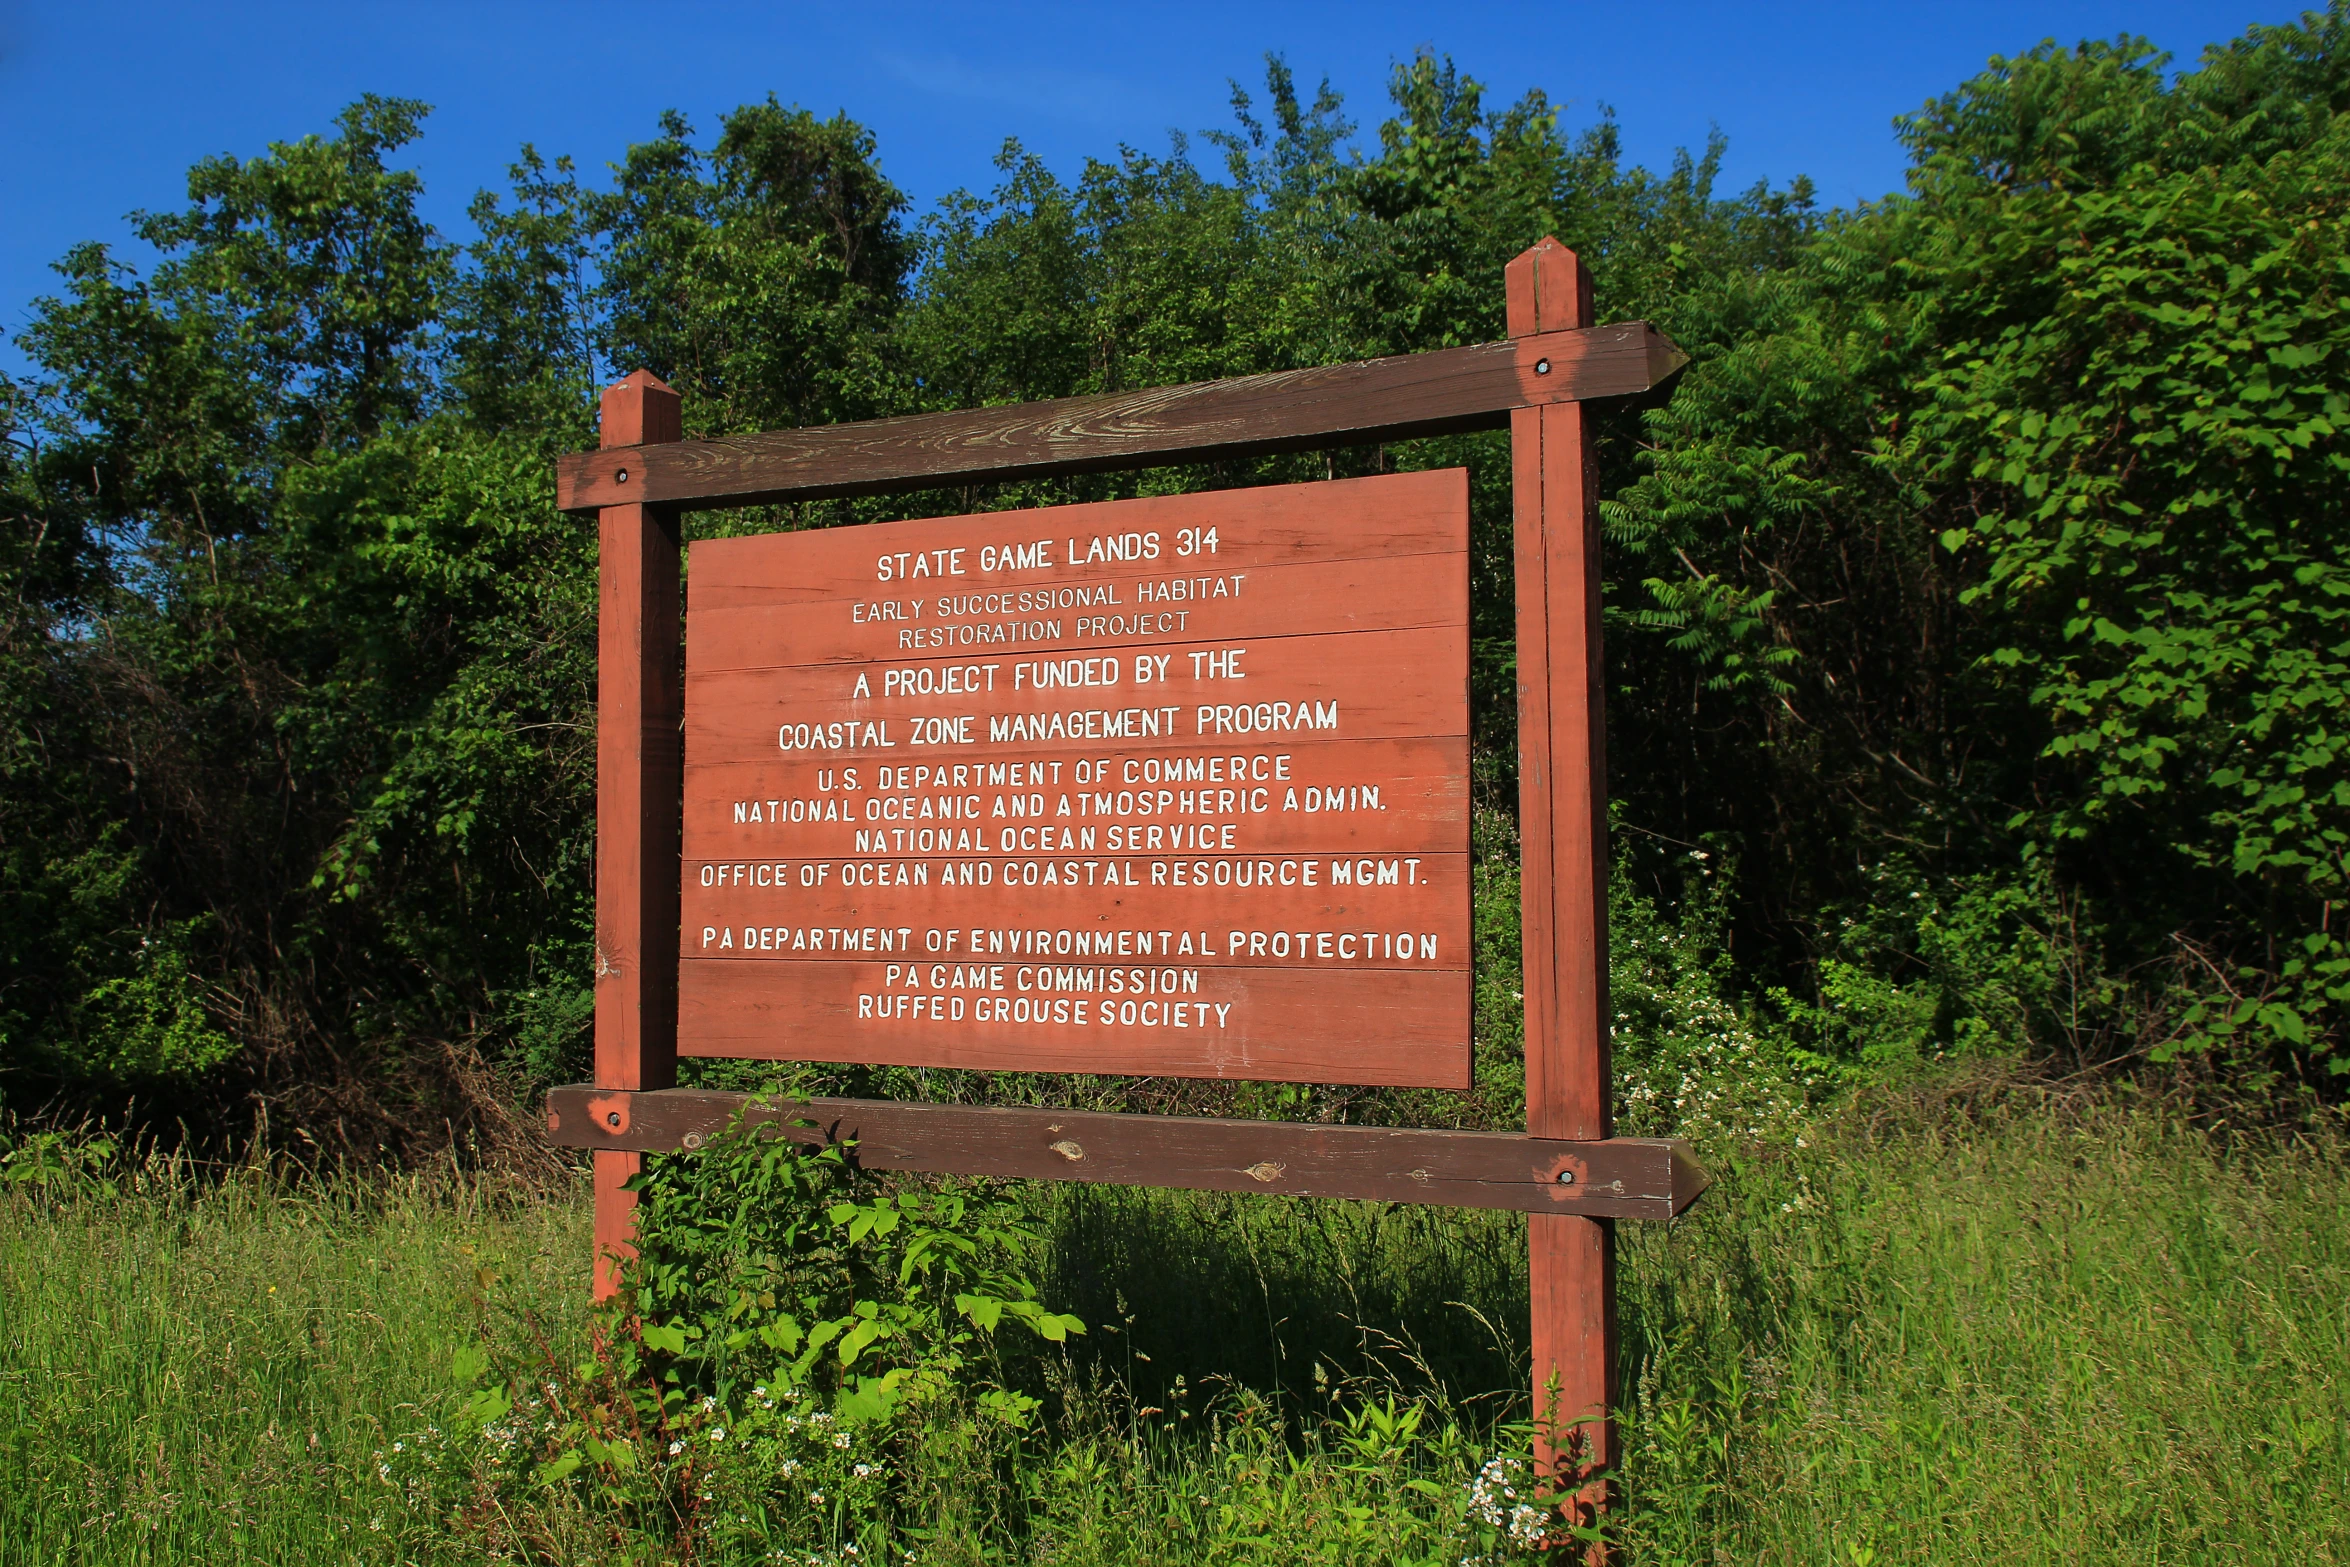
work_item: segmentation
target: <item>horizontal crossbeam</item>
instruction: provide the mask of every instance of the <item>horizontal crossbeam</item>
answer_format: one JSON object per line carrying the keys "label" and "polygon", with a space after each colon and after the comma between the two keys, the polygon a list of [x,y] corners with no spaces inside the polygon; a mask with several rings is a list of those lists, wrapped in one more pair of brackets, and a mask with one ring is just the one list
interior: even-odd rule
{"label": "horizontal crossbeam", "polygon": [[1633,322],[1375,360],[1120,393],[757,434],[725,439],[610,448],[557,459],[558,506],[573,511],[632,503],[703,509],[1149,466],[1198,457],[1238,457],[1502,427],[1513,408],[1636,395],[1661,389],[1688,357],[1647,323]]}
{"label": "horizontal crossbeam", "polygon": [[1710,1183],[1684,1141],[1632,1138],[1577,1142],[1506,1133],[1332,1125],[845,1099],[761,1102],[746,1094],[684,1089],[627,1092],[581,1085],[555,1088],[547,1097],[547,1132],[557,1146],[660,1152],[698,1148],[741,1116],[809,1144],[854,1140],[854,1159],[862,1168],[1400,1202],[1636,1219],[1670,1219],[1686,1209]]}

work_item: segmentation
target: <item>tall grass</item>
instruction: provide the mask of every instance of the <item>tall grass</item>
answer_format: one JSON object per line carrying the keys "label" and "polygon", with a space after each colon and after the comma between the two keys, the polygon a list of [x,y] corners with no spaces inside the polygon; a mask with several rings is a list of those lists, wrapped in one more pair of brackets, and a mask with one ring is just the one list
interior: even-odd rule
{"label": "tall grass", "polygon": [[[2336,1138],[2229,1143],[2120,1101],[2069,1111],[1975,1100],[1956,1109],[1879,1100],[1771,1156],[1713,1154],[1722,1185],[1676,1226],[1624,1226],[1621,1255],[1629,1447],[1623,1508],[1630,1560],[1662,1562],[2335,1562],[2350,1544],[2350,1174]],[[438,1410],[478,1292],[490,1278],[559,1342],[582,1342],[583,1201],[495,1201],[456,1181],[300,1188],[249,1175],[210,1184],[152,1165],[111,1197],[18,1191],[0,1201],[0,1386],[9,1436],[0,1463],[0,1560],[50,1563],[395,1561],[375,1454]],[[1461,1481],[1524,1384],[1523,1229],[1507,1216],[1144,1192],[1037,1190],[1053,1240],[1053,1293],[1095,1326],[1069,1367],[1060,1416],[1010,1471],[938,1469],[909,1484],[934,1524],[924,1561],[1448,1561],[1460,1554],[1398,1477]],[[659,1560],[657,1551],[606,1526],[543,1533],[565,1561]],[[1374,1463],[1362,1413],[1395,1397],[1426,1411],[1421,1427]],[[451,1537],[410,1557],[480,1561],[482,1541]]]}
{"label": "tall grass", "polygon": [[1741,1561],[2334,1562],[2350,1551],[2350,1190],[2339,1140],[2233,1149],[2155,1114],[2108,1105],[2077,1115],[2009,1108],[1978,1124],[1933,1115],[1904,1129],[1848,1127],[1803,1158],[1732,1170],[1733,1196],[1674,1227],[1627,1237],[1626,1353],[1636,1366],[1633,1498],[1650,1537],[1665,1553],[1702,1561],[1709,1545]]}
{"label": "tall grass", "polygon": [[557,1331],[576,1334],[585,1314],[576,1281],[587,1229],[579,1204],[497,1204],[459,1180],[403,1180],[378,1186],[290,1184],[251,1170],[208,1182],[165,1160],[120,1178],[118,1191],[18,1191],[0,1203],[0,1389],[8,1438],[0,1464],[0,1558],[12,1563],[315,1563],[380,1560],[363,1536],[381,1501],[374,1456],[446,1385],[449,1356],[466,1335],[465,1294],[485,1266],[521,1273]]}

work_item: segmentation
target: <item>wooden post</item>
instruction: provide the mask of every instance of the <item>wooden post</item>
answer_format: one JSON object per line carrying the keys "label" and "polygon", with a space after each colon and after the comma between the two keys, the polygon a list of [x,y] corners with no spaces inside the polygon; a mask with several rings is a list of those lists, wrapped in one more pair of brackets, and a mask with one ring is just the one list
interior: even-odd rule
{"label": "wooden post", "polygon": [[[1579,401],[1518,408],[1511,415],[1515,542],[1527,1116],[1530,1135],[1593,1141],[1611,1137],[1604,706],[1598,523],[1588,415]],[[1589,1523],[1607,1500],[1606,1470],[1615,1462],[1616,1345],[1613,1220],[1536,1213],[1530,1216],[1532,1339],[1538,1464],[1560,1489],[1572,1520]],[[1593,324],[1590,276],[1574,253],[1547,237],[1508,264],[1507,325],[1513,338]]]}
{"label": "wooden post", "polygon": [[[605,505],[599,509],[599,655],[596,830],[595,1082],[603,1089],[664,1089],[675,1084],[682,728],[680,557],[675,513],[665,508],[640,503]],[[594,1293],[601,1300],[617,1291],[620,1263],[633,1254],[635,1196],[622,1187],[643,1168],[642,1152],[597,1150],[594,1158]],[[682,439],[679,395],[642,369],[602,393],[601,447],[607,449]]]}

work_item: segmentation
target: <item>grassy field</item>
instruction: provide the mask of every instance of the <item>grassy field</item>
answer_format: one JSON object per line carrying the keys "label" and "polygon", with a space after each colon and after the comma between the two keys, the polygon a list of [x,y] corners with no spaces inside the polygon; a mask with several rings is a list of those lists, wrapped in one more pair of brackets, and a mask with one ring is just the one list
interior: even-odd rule
{"label": "grassy field", "polygon": [[[1673,1228],[1625,1226],[1621,1258],[1630,1445],[1624,1523],[1630,1560],[1660,1562],[2338,1562],[2350,1553],[2350,1174],[2338,1139],[2224,1141],[2119,1103],[2056,1109],[2010,1094],[1987,1104],[1878,1097],[1770,1156],[1713,1154],[1722,1185]],[[560,1349],[584,1343],[585,1206],[578,1196],[518,1199],[450,1177],[320,1189],[247,1174],[206,1182],[156,1162],[115,1173],[112,1196],[70,1181],[20,1184],[0,1200],[0,1559],[12,1564],[471,1561],[507,1552],[582,1563],[663,1560],[663,1545],[578,1502],[441,1529],[415,1527],[377,1468],[391,1442],[443,1418],[484,1280]],[[1054,1419],[1005,1462],[961,1464],[918,1442],[899,1459],[896,1542],[925,1562],[1458,1561],[1464,1489],[1480,1462],[1506,1448],[1525,1337],[1522,1231],[1505,1216],[1131,1192],[1034,1192],[1051,1239],[1048,1297],[1094,1325],[1062,1368]]]}

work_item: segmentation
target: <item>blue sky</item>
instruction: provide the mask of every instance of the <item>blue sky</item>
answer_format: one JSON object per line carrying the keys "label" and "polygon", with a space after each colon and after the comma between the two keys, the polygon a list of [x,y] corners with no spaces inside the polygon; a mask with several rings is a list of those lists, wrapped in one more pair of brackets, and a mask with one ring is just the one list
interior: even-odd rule
{"label": "blue sky", "polygon": [[127,211],[181,205],[186,167],[208,153],[258,154],[268,143],[327,128],[335,110],[364,91],[422,98],[436,108],[409,162],[425,176],[433,221],[457,234],[472,191],[496,184],[523,140],[598,172],[674,106],[706,130],[725,108],[770,94],[824,113],[842,108],[876,130],[882,167],[923,207],[957,186],[986,187],[1000,144],[1015,136],[1064,174],[1123,143],[1163,151],[1169,132],[1229,125],[1229,79],[1258,84],[1267,51],[1283,53],[1306,86],[1327,75],[1367,137],[1382,116],[1389,67],[1425,46],[1448,53],[1502,102],[1541,86],[1575,129],[1612,104],[1631,158],[1658,166],[1718,125],[1730,140],[1726,174],[1733,185],[1811,174],[1824,201],[1841,205],[1899,188],[1903,166],[1888,123],[2001,54],[2039,41],[2140,33],[2187,62],[2207,43],[2293,16],[2300,7],[2205,0],[1994,0],[1857,4],[1388,3],[1000,4],[612,4],[406,3],[0,3],[0,331],[15,333],[35,296],[55,286],[47,265],[78,239],[125,240]]}

